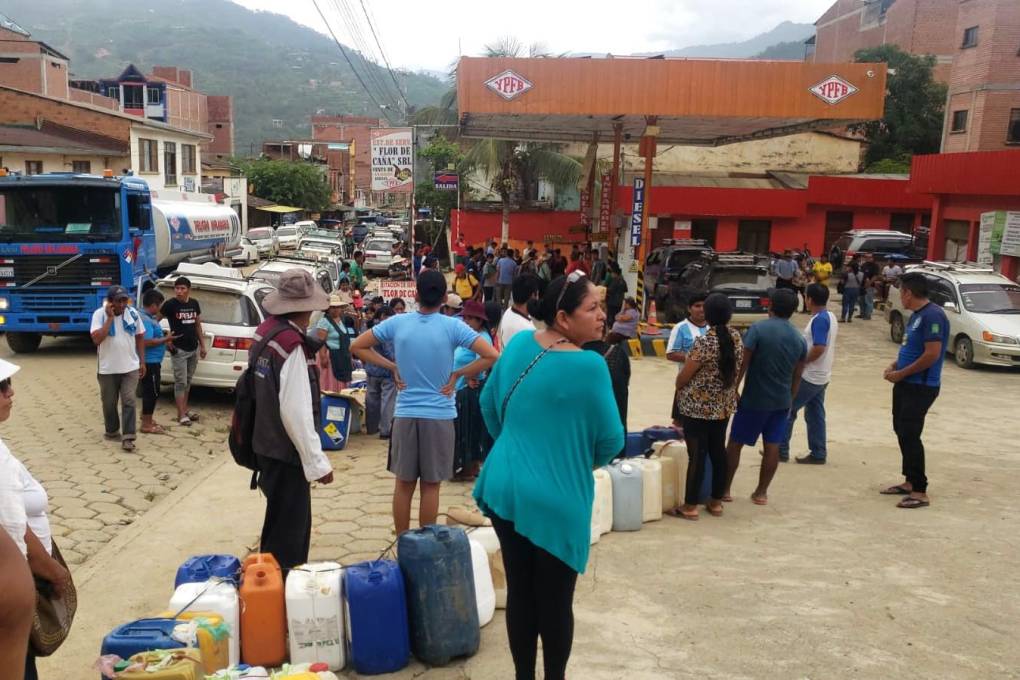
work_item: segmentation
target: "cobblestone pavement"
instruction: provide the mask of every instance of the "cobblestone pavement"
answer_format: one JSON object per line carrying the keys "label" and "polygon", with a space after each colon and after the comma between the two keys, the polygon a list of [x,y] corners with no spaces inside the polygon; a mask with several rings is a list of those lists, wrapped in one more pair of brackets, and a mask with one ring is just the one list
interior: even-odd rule
{"label": "cobblestone pavement", "polygon": [[[199,388],[194,391],[192,403],[204,418],[192,427],[170,427],[168,436],[139,435],[136,452],[124,453],[117,442],[104,441],[94,350],[87,338],[58,338],[46,340],[36,354],[13,354],[5,342],[0,342],[0,356],[21,366],[21,371],[14,377],[15,403],[11,418],[0,426],[0,437],[43,485],[50,497],[50,519],[53,533],[69,565],[80,565],[112,539],[122,527],[129,524],[189,475],[223,452],[231,401],[228,394]],[[157,422],[167,425],[174,421],[171,395],[164,393],[156,413]]]}

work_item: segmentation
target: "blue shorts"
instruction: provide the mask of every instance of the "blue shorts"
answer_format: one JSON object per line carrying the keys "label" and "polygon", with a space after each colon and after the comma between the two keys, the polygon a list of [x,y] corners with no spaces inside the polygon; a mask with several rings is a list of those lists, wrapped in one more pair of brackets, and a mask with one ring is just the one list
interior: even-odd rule
{"label": "blue shorts", "polygon": [[778,444],[784,442],[789,418],[789,409],[765,410],[739,408],[733,418],[730,434],[730,440],[749,446],[754,446],[761,435],[765,444]]}

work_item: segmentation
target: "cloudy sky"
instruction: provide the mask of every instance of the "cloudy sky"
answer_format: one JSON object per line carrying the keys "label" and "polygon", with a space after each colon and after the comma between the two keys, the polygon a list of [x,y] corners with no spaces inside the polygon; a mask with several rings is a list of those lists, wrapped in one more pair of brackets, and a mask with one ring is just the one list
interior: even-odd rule
{"label": "cloudy sky", "polygon": [[[459,3],[440,3],[421,0],[317,0],[339,37],[346,45],[353,42],[341,16],[342,7],[347,6],[358,18],[369,42],[361,1],[367,6],[391,65],[414,69],[444,70],[460,54],[478,54],[485,44],[508,34],[527,44],[540,42],[551,52],[609,52],[622,54],[670,49],[699,44],[740,41],[769,30],[785,20],[812,23],[832,4],[833,0],[609,0],[515,0],[508,2],[481,0]],[[234,0],[245,7],[285,14],[296,21],[326,33],[312,0]]]}

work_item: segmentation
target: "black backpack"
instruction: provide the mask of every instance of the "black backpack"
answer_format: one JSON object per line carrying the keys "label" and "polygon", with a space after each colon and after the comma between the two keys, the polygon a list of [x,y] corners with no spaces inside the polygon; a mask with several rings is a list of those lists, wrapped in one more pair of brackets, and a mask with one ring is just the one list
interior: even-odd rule
{"label": "black backpack", "polygon": [[289,327],[282,323],[250,350],[249,363],[237,381],[235,388],[235,403],[228,438],[230,451],[236,463],[240,466],[253,471],[250,487],[253,491],[257,488],[258,472],[257,458],[253,448],[253,443],[256,415],[255,387],[252,369],[265,347],[278,334]]}

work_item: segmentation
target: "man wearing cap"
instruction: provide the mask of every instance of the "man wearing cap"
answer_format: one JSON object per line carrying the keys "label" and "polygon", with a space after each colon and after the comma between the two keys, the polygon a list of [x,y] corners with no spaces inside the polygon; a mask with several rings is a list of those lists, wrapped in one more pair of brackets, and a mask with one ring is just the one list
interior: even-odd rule
{"label": "man wearing cap", "polygon": [[311,532],[310,482],[329,484],[334,480],[330,462],[322,450],[318,430],[320,419],[320,392],[316,358],[321,342],[306,335],[312,312],[327,309],[329,297],[308,272],[300,269],[290,269],[281,274],[277,289],[264,297],[263,307],[271,315],[255,330],[255,344],[249,352],[249,368],[253,374],[256,411],[253,447],[258,459],[259,485],[266,497],[267,507],[261,538],[261,552],[271,552],[285,571],[307,561]]}
{"label": "man wearing cap", "polygon": [[454,293],[449,293],[445,303],[442,308],[442,313],[447,316],[456,317],[460,317],[463,307],[464,302],[460,296]]}
{"label": "man wearing cap", "polygon": [[471,274],[467,270],[465,264],[458,264],[455,268],[455,278],[452,285],[453,291],[463,300],[469,300],[474,299],[478,289],[478,280]]}
{"label": "man wearing cap", "polygon": [[[463,321],[439,313],[447,298],[447,280],[436,270],[424,270],[416,280],[418,311],[391,317],[359,336],[352,346],[352,352],[362,360],[392,371],[399,391],[391,433],[388,469],[396,476],[393,504],[394,523],[397,536],[409,529],[411,505],[416,487],[421,480],[419,521],[421,526],[435,523],[438,513],[440,484],[451,477],[453,465],[456,410],[454,392],[458,378],[475,376],[490,367],[498,356],[497,352]],[[461,369],[453,370],[454,353],[457,347],[471,348],[480,357]],[[382,356],[373,348],[382,343],[393,343],[396,362]]]}
{"label": "man wearing cap", "polygon": [[[136,426],[136,390],[139,381],[145,374],[145,366],[138,358],[144,356],[144,342],[145,328],[139,312],[129,306],[129,293],[123,286],[115,285],[109,288],[105,304],[93,313],[90,330],[92,340],[97,347],[98,361],[97,377],[99,385],[105,428],[104,437],[109,440],[120,439],[123,451],[135,450]],[[120,413],[118,416],[118,399],[120,403]]]}

